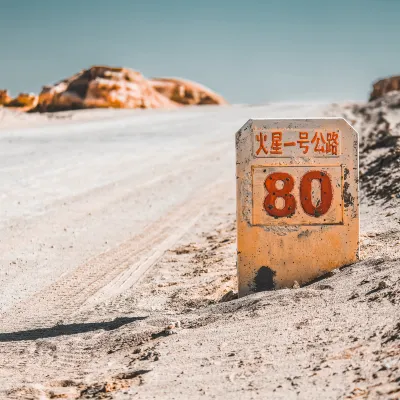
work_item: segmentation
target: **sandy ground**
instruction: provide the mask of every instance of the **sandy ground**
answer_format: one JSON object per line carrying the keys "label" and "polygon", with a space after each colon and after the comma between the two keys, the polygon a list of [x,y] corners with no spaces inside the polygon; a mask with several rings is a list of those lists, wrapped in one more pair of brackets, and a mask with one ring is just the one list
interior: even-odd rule
{"label": "sandy ground", "polygon": [[[393,106],[397,99],[389,99],[385,104],[361,105],[275,104],[251,106],[192,108],[176,111],[90,111],[44,115],[4,116],[0,126],[0,179],[3,189],[0,198],[0,313],[0,397],[21,399],[74,398],[157,398],[180,399],[194,398],[359,399],[400,399],[400,259],[398,254],[400,237],[400,191],[397,185],[400,110]],[[250,117],[308,117],[345,115],[362,132],[361,159],[361,262],[341,269],[305,287],[260,293],[236,300],[234,132]]]}

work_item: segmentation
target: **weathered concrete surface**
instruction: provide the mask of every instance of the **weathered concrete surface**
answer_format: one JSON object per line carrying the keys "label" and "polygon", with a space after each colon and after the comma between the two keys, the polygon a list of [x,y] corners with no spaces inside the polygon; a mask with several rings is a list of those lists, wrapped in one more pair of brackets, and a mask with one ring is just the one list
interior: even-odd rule
{"label": "weathered concrete surface", "polygon": [[277,288],[292,287],[296,281],[303,284],[336,268],[358,261],[359,234],[358,189],[358,135],[344,119],[291,119],[287,120],[261,119],[250,119],[236,134],[238,257],[239,294],[243,295],[262,290],[271,290]]}

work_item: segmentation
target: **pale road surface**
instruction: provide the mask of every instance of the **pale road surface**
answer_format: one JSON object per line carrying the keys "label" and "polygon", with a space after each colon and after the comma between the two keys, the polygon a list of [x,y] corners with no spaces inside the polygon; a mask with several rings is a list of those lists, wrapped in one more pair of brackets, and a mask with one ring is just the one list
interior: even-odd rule
{"label": "pale road surface", "polygon": [[[329,114],[328,105],[314,104],[272,104],[261,106],[203,107],[171,111],[116,111],[92,112],[94,119],[68,120],[20,129],[0,129],[0,288],[0,312],[2,316],[2,332],[32,326],[50,325],[56,322],[61,307],[70,312],[120,293],[137,282],[141,275],[199,219],[210,201],[224,203],[224,196],[235,194],[235,167],[234,134],[249,118],[318,117]],[[22,315],[19,321],[15,320],[17,311]]]}

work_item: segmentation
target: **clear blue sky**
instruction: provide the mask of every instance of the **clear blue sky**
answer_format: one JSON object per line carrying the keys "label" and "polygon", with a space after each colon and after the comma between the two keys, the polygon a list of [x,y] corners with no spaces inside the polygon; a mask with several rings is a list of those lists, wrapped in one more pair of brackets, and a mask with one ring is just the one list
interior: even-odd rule
{"label": "clear blue sky", "polygon": [[95,64],[132,67],[147,76],[177,76],[196,80],[214,89],[234,103],[256,103],[272,101],[330,100],[334,101],[366,99],[372,81],[383,76],[400,73],[400,0],[169,0],[35,0],[0,0],[0,88],[7,88],[14,94],[20,91],[39,91],[42,85],[49,84]]}

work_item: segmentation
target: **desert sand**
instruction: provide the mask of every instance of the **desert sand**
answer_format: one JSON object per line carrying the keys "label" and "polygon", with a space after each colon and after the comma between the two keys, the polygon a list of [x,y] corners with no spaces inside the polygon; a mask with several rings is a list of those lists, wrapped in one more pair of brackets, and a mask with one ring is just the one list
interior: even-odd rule
{"label": "desert sand", "polygon": [[[0,108],[0,180],[2,184],[0,223],[0,322],[0,397],[14,399],[83,398],[148,399],[160,398],[177,399],[218,398],[240,399],[400,399],[400,170],[399,159],[400,95],[393,93],[367,104],[269,104],[256,106],[192,107],[173,110],[89,110],[47,114],[18,114]],[[234,134],[249,118],[344,116],[360,132],[361,234],[361,262],[339,269],[303,287],[258,293],[237,300],[236,295],[235,169]]]}

